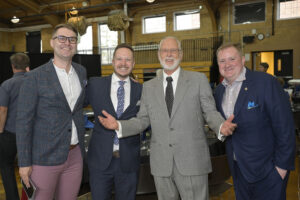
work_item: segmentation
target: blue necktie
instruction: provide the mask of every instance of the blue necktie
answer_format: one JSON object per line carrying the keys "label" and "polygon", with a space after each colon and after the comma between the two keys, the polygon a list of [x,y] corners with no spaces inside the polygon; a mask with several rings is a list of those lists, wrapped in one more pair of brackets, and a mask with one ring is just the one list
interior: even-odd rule
{"label": "blue necktie", "polygon": [[[125,96],[124,83],[125,85],[126,81],[119,81],[119,87],[117,91],[117,97],[118,101],[116,113],[118,118],[122,115],[124,108],[124,102]],[[119,144],[119,140],[117,136],[117,134],[115,134],[114,140],[114,144],[118,145]]]}

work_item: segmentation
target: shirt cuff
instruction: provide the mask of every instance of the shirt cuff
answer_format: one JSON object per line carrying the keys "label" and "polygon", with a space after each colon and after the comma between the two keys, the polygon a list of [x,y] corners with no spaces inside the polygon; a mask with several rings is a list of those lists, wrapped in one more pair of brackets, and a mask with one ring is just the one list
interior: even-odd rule
{"label": "shirt cuff", "polygon": [[115,130],[116,133],[118,138],[122,138],[122,126],[120,122],[118,121],[117,121],[119,129],[120,130]]}
{"label": "shirt cuff", "polygon": [[219,128],[219,131],[217,137],[220,141],[224,142],[226,138],[226,136],[222,135],[221,132],[221,128],[223,124],[224,123],[222,123]]}

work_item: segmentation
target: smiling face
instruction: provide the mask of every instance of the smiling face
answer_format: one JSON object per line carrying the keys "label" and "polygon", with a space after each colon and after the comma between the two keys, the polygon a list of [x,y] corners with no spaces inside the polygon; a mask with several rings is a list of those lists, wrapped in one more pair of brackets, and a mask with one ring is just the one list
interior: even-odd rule
{"label": "smiling face", "polygon": [[217,55],[218,63],[219,67],[219,71],[220,73],[229,83],[230,84],[234,81],[235,81],[242,71],[245,61],[245,60],[244,56],[241,56],[241,55],[235,47],[231,46],[230,46],[219,51]]}
{"label": "smiling face", "polygon": [[158,52],[158,57],[161,64],[167,74],[172,74],[178,68],[183,56],[182,52],[175,38],[169,37],[171,38],[166,38],[166,39],[162,41],[160,48]]}
{"label": "smiling face", "polygon": [[114,55],[114,57],[112,61],[112,63],[114,70],[115,74],[122,80],[123,80],[129,76],[133,69],[135,63],[134,60],[133,52],[130,49],[126,48],[120,48],[118,49],[117,49]]}
{"label": "smiling face", "polygon": [[50,44],[54,51],[54,59],[59,59],[65,61],[70,61],[76,52],[77,50],[77,43],[73,44],[67,39],[65,42],[59,42],[57,36],[73,37],[77,37],[76,33],[69,29],[64,27],[60,28],[59,28],[53,36],[51,40],[50,39]]}

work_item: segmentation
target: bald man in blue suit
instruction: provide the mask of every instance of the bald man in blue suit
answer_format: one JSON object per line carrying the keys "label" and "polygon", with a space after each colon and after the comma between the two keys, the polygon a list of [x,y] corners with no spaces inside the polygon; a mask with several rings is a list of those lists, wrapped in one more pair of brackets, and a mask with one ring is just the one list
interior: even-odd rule
{"label": "bald man in blue suit", "polygon": [[226,148],[228,157],[228,161],[232,172],[236,197],[237,200],[282,200],[286,199],[286,188],[289,175],[289,171],[294,169],[295,149],[295,135],[293,118],[289,101],[285,93],[275,77],[265,73],[259,72],[253,72],[244,67],[245,59],[239,44],[228,43],[221,46],[217,51],[217,55],[220,74],[224,77],[223,82],[216,87],[215,96],[216,104],[217,108],[225,118],[233,118],[233,123],[237,123],[237,127],[232,134],[219,134],[219,139],[226,141]]}

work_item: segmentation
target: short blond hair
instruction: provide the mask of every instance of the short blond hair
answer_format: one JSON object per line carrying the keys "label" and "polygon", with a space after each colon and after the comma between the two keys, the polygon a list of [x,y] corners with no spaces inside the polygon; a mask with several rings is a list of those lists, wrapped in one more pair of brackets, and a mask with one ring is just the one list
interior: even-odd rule
{"label": "short blond hair", "polygon": [[224,43],[217,49],[216,54],[218,57],[219,52],[225,49],[232,47],[236,49],[242,58],[243,54],[241,46],[241,44],[239,43],[225,42],[227,43]]}

